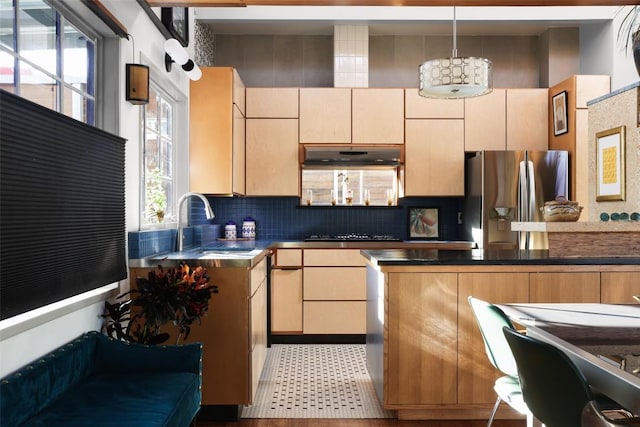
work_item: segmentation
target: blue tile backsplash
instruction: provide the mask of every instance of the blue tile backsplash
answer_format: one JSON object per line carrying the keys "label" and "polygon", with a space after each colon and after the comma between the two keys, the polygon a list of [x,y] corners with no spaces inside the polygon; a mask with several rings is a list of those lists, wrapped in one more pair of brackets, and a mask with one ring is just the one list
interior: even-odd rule
{"label": "blue tile backsplash", "polygon": [[[215,218],[210,221],[206,220],[202,203],[194,198],[190,202],[190,225],[211,224],[224,224],[228,221],[234,221],[238,226],[239,236],[242,222],[245,217],[252,217],[256,222],[256,238],[260,240],[275,241],[303,240],[307,236],[313,234],[327,234],[358,233],[374,235],[394,235],[404,240],[408,240],[408,207],[439,208],[440,240],[460,240],[460,229],[458,223],[458,214],[461,210],[463,198],[401,198],[398,206],[391,207],[337,206],[300,206],[298,197],[223,197],[207,196],[215,214]],[[172,250],[175,246],[176,230],[165,229],[129,233],[129,258],[138,258]],[[200,227],[185,227],[185,247],[190,247],[200,243],[202,231]]]}

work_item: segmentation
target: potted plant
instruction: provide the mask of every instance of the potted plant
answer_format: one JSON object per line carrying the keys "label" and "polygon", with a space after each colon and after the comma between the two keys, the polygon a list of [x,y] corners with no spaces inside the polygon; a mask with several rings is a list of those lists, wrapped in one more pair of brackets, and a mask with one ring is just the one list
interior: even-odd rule
{"label": "potted plant", "polygon": [[148,218],[155,218],[159,223],[163,222],[166,208],[166,192],[162,184],[162,177],[159,168],[155,168],[147,172],[145,188],[146,212]]}
{"label": "potted plant", "polygon": [[621,21],[618,31],[618,42],[624,45],[625,51],[626,51],[631,47],[637,72],[640,76],[640,6],[636,5],[637,6],[631,6],[627,9],[620,9],[620,11],[626,10],[627,12]]}
{"label": "potted plant", "polygon": [[180,263],[179,267],[166,270],[159,266],[156,271],[150,271],[147,277],[136,277],[136,288],[117,297],[119,299],[128,298],[112,304],[106,301],[104,316],[105,320],[104,329],[109,336],[120,340],[151,345],[164,343],[171,336],[166,330],[166,325],[173,324],[178,330],[176,344],[188,337],[193,323],[201,323],[201,318],[207,314],[211,295],[218,292],[217,286],[210,284],[206,269],[201,267],[191,268],[185,263]]}

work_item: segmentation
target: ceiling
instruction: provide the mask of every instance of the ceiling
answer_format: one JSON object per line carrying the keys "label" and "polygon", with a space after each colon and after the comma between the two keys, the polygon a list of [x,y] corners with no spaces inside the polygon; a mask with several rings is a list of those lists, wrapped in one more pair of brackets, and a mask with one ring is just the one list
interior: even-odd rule
{"label": "ceiling", "polygon": [[[333,6],[329,7],[315,6],[249,6],[245,7],[201,7],[193,9],[198,22],[211,24],[216,34],[277,34],[300,35],[333,35],[333,26],[339,24],[368,25],[370,35],[451,35],[453,30],[453,7],[389,6]],[[619,11],[619,7],[611,6],[577,7],[546,6],[542,7],[456,7],[456,30],[458,35],[539,35],[550,28],[578,27],[584,24],[604,24],[612,20]]]}

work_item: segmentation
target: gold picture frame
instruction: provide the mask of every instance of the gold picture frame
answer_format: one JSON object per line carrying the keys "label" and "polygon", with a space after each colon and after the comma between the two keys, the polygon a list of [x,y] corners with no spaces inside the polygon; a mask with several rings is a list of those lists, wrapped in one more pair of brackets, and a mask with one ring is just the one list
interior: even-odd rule
{"label": "gold picture frame", "polygon": [[622,126],[608,130],[599,132],[596,135],[596,201],[625,201],[625,175],[626,177],[625,163],[626,126]]}

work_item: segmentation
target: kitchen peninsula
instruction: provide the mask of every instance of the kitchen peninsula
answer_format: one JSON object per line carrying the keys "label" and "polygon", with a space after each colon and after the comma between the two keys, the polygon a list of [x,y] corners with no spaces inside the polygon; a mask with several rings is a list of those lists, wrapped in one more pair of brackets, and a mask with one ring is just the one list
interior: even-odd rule
{"label": "kitchen peninsula", "polygon": [[[462,251],[397,249],[393,250],[362,250],[367,261],[367,365],[378,396],[386,410],[396,410],[399,419],[487,419],[495,398],[492,386],[499,373],[489,364],[484,351],[484,345],[467,302],[469,294],[494,303],[552,303],[556,302],[633,303],[632,295],[640,293],[640,257],[582,257],[566,258],[552,257],[547,250],[525,251],[490,251],[476,250]],[[520,419],[521,415],[502,404],[496,417],[502,419]]]}

